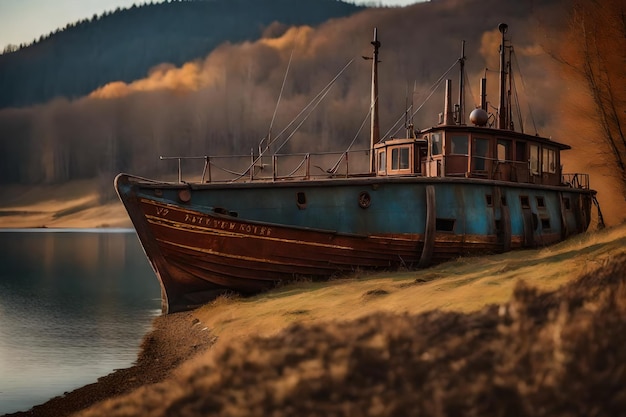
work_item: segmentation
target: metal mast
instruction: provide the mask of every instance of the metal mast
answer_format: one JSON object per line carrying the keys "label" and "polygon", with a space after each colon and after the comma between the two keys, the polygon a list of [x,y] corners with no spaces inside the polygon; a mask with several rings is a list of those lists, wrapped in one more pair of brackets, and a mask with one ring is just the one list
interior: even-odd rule
{"label": "metal mast", "polygon": [[457,124],[464,125],[464,93],[465,63],[465,40],[462,41],[461,56],[459,59],[460,67],[460,73],[459,96],[459,113],[457,117]]}
{"label": "metal mast", "polygon": [[505,35],[508,29],[508,24],[502,23],[497,27],[502,35],[500,50],[500,78],[499,97],[498,120],[498,129],[508,129],[507,122],[507,116],[508,112],[506,108],[505,100],[506,90],[506,81],[507,73],[506,75],[505,44]]}
{"label": "metal mast", "polygon": [[370,172],[375,174],[376,170],[374,152],[374,145],[379,142],[380,138],[378,104],[378,56],[380,44],[377,35],[377,28],[374,28],[374,40],[370,43],[374,46],[372,61],[372,79],[371,102],[371,130],[370,153]]}

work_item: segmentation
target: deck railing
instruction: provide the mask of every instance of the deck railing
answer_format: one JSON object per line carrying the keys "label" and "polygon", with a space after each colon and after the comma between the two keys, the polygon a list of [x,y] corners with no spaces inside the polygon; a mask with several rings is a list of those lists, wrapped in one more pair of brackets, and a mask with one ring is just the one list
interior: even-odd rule
{"label": "deck railing", "polygon": [[[270,181],[277,181],[299,179],[318,179],[367,175],[369,166],[369,150],[353,150],[355,151],[286,154],[277,154],[269,156],[247,155],[215,156],[160,156],[161,161],[177,161],[177,182],[192,183]],[[200,176],[200,167],[202,163]]]}
{"label": "deck railing", "polygon": [[[369,175],[369,150],[356,150],[355,151],[287,154],[277,154],[269,156],[247,155],[219,156],[160,156],[161,161],[177,161],[177,181],[189,183],[216,183],[262,181],[285,181],[299,179],[317,179],[362,176]],[[523,183],[538,183],[558,185],[559,177],[542,179],[541,174],[531,172],[528,162],[512,161],[501,161],[491,158],[483,158],[474,156],[472,160],[472,170],[466,173],[464,168],[456,168],[454,164],[443,161],[446,171],[438,174],[426,168],[426,172],[412,174],[430,176],[444,175],[452,177],[461,176],[490,179]],[[560,184],[579,189],[589,189],[589,175],[580,173],[561,175]],[[449,155],[441,158],[452,161],[464,155]]]}
{"label": "deck railing", "polygon": [[567,185],[573,188],[582,189],[590,189],[589,174],[577,173],[571,174],[562,174],[562,184]]}

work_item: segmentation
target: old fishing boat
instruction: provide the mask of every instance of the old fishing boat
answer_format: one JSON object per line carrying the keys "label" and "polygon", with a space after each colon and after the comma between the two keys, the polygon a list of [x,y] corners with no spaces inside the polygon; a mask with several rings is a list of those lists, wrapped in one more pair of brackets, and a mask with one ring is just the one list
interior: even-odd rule
{"label": "old fishing boat", "polygon": [[[215,170],[225,160],[204,155],[204,169],[200,181],[183,181],[179,170],[178,182],[162,182],[119,173],[114,185],[128,212],[146,254],[160,282],[163,313],[191,309],[227,291],[253,294],[300,277],[322,278],[362,268],[422,267],[466,254],[492,253],[552,244],[589,228],[592,204],[597,203],[587,174],[563,174],[559,152],[571,147],[549,139],[512,130],[510,100],[507,96],[507,26],[501,23],[500,102],[496,115],[488,115],[485,99],[485,80],[481,84],[481,105],[469,114],[470,125],[465,123],[462,95],[453,106],[448,79],[443,113],[437,125],[423,130],[408,129],[405,139],[379,138],[377,103],[377,69],[380,44],[374,30],[372,70],[371,143],[359,174],[358,152],[344,152],[332,170],[315,169],[317,154],[265,156],[261,153],[248,156],[242,168],[228,171],[239,174],[227,180],[216,178]],[[462,75],[464,56],[460,59]]]}

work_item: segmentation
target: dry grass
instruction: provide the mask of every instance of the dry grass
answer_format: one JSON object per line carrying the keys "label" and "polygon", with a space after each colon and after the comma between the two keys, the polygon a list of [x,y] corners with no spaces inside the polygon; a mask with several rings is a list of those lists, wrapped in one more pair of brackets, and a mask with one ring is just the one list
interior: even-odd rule
{"label": "dry grass", "polygon": [[505,254],[472,258],[463,258],[424,270],[365,274],[361,273],[354,277],[326,282],[301,282],[250,298],[222,297],[196,311],[196,316],[222,340],[240,339],[258,335],[270,336],[295,323],[354,320],[374,312],[409,313],[414,314],[436,309],[465,312],[476,311],[489,304],[502,303],[509,299],[518,281],[522,280],[530,286],[543,290],[553,290],[583,274],[604,265],[613,257],[626,251],[626,224],[578,236],[557,245],[541,249],[510,252]]}

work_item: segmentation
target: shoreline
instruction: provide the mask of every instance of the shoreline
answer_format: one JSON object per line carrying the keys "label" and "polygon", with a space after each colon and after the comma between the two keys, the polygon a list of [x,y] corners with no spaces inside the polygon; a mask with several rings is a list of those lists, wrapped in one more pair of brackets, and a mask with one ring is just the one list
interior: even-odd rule
{"label": "shoreline", "polygon": [[138,388],[164,381],[177,368],[184,362],[205,351],[217,341],[195,316],[193,311],[165,315],[160,315],[153,320],[152,328],[143,338],[135,363],[130,367],[116,370],[100,378],[95,382],[55,397],[26,411],[5,414],[1,417],[25,417],[29,416],[46,417],[62,417],[69,416],[94,405],[99,402],[124,394],[130,393]]}

